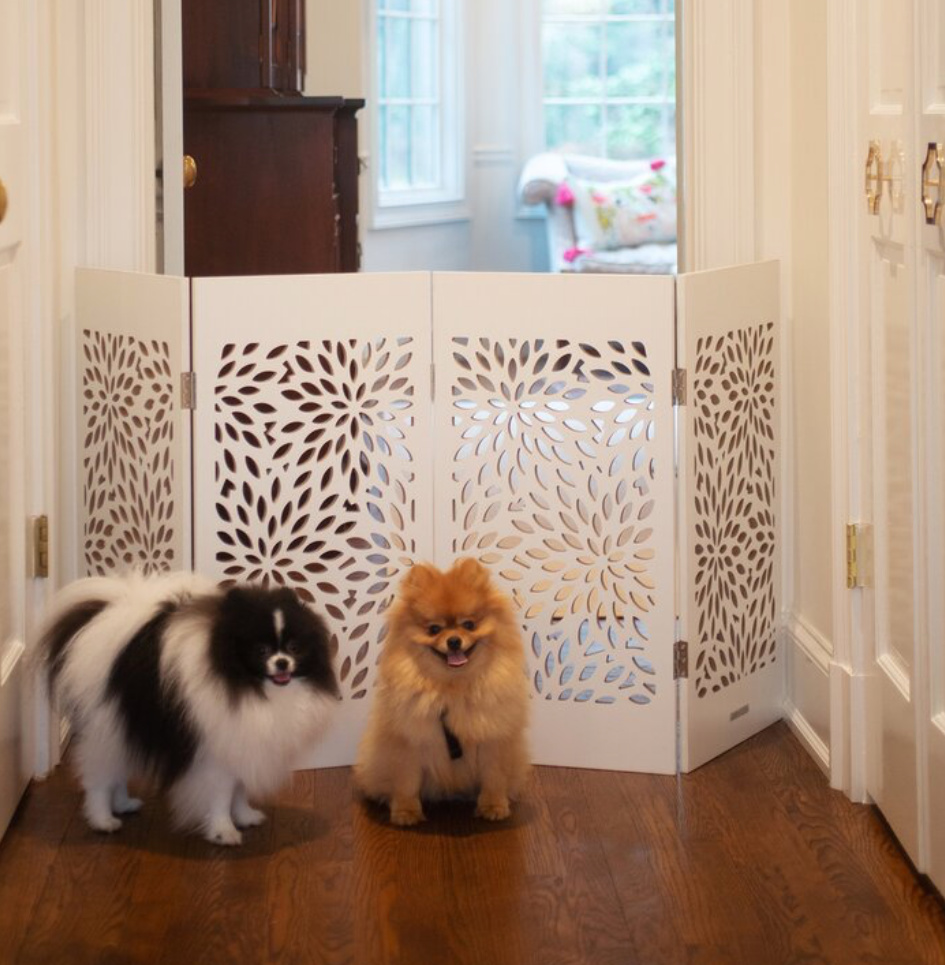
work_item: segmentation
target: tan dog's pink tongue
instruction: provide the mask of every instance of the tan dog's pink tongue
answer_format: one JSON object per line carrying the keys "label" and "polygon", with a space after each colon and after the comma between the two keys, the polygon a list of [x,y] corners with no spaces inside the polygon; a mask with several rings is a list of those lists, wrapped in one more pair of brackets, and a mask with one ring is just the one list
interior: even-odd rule
{"label": "tan dog's pink tongue", "polygon": [[463,652],[452,652],[452,651],[447,654],[447,662],[449,666],[459,667],[465,665],[469,660]]}

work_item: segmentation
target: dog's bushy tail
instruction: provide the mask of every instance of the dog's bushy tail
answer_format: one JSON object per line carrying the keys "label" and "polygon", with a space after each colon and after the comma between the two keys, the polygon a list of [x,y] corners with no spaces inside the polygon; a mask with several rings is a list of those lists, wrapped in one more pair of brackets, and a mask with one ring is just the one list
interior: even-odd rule
{"label": "dog's bushy tail", "polygon": [[43,625],[37,649],[37,656],[45,665],[49,674],[50,686],[54,686],[56,678],[63,665],[70,644],[76,635],[116,599],[121,592],[121,585],[113,579],[101,577],[92,577],[77,581],[64,588],[57,597]]}

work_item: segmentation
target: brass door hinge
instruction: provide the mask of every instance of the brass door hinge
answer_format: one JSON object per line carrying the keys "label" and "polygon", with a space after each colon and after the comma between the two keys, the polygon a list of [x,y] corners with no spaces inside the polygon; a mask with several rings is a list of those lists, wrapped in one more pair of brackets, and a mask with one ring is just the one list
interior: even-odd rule
{"label": "brass door hinge", "polygon": [[682,406],[687,404],[687,370],[678,368],[672,370],[672,385],[673,405]]}
{"label": "brass door hinge", "polygon": [[872,586],[872,528],[864,524],[851,523],[846,525],[846,584],[848,589]]}
{"label": "brass door hinge", "polygon": [[688,678],[688,641],[676,641],[674,645],[673,674],[673,679]]}
{"label": "brass door hinge", "polygon": [[45,514],[41,516],[30,517],[29,524],[29,548],[28,575],[33,578],[49,578],[49,531],[48,518]]}

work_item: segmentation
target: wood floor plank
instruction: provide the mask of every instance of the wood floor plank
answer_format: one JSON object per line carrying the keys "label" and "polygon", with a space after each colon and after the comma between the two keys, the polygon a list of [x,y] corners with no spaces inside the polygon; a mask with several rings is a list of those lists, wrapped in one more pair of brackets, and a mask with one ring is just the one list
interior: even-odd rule
{"label": "wood floor plank", "polygon": [[58,858],[60,846],[79,805],[78,794],[71,793],[67,775],[61,769],[46,782],[36,783],[28,790],[15,818],[12,830],[0,844],[0,958],[0,962],[14,961],[21,946],[52,868]]}
{"label": "wood floor plank", "polygon": [[429,821],[415,829],[393,828],[385,810],[357,799],[348,768],[299,773],[266,809],[268,822],[247,832],[242,849],[222,849],[172,829],[164,802],[149,795],[144,811],[113,837],[94,834],[81,817],[79,789],[67,767],[31,788],[0,847],[0,964],[53,962],[119,965],[266,962],[329,965],[603,965],[945,965],[945,910],[939,898],[917,877],[874,809],[853,805],[830,787],[785,726],[779,724],[690,775],[678,778],[539,767],[509,822],[494,824],[474,818],[472,802],[450,802],[428,807]]}

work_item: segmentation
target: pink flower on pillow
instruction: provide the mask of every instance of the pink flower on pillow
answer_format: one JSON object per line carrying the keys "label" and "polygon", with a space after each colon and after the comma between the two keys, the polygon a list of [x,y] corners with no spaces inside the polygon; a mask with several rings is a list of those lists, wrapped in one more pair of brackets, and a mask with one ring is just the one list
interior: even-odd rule
{"label": "pink flower on pillow", "polygon": [[658,171],[666,165],[666,161],[662,159],[656,159],[651,162],[650,166],[653,171]]}
{"label": "pink flower on pillow", "polygon": [[564,251],[562,255],[563,260],[570,264],[572,263],[580,256],[587,253],[587,250],[579,247],[573,247]]}
{"label": "pink flower on pillow", "polygon": [[645,213],[640,215],[636,218],[637,222],[642,223],[648,222],[656,219],[656,213]]}
{"label": "pink flower on pillow", "polygon": [[555,197],[555,203],[560,206],[569,206],[573,204],[575,200],[574,194],[567,182],[561,182],[558,187]]}
{"label": "pink flower on pillow", "polygon": [[596,191],[591,191],[591,199],[596,205],[601,205],[609,203],[609,200],[607,196],[601,193]]}

